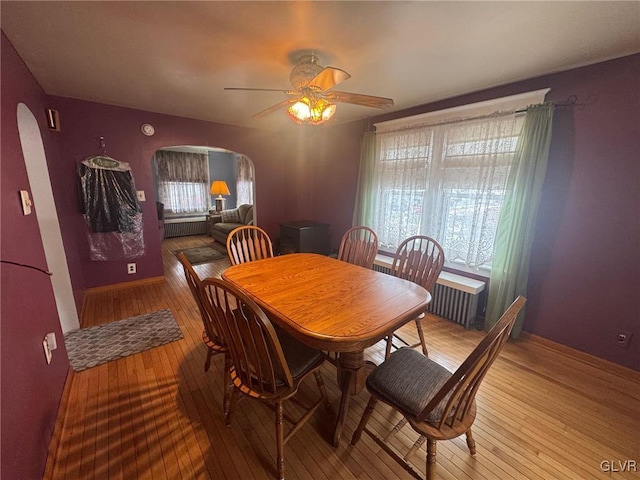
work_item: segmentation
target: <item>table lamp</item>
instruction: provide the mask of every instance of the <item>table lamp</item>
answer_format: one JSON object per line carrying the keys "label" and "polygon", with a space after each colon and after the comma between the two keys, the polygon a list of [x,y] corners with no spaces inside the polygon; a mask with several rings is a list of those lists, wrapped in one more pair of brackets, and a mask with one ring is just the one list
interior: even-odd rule
{"label": "table lamp", "polygon": [[215,211],[219,212],[225,209],[225,205],[226,199],[221,196],[224,195],[230,195],[230,191],[225,181],[216,180],[212,182],[210,190],[210,195],[218,195],[215,199]]}

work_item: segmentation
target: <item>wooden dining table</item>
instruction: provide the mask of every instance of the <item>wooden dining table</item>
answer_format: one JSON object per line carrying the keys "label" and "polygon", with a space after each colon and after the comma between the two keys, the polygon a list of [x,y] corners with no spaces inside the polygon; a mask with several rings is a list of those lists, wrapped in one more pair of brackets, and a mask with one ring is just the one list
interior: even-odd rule
{"label": "wooden dining table", "polygon": [[337,378],[342,394],[333,435],[333,445],[338,446],[348,409],[350,396],[358,393],[364,388],[367,373],[363,351],[424,312],[431,299],[430,293],[420,286],[408,281],[318,254],[294,253],[232,266],[222,273],[223,279],[237,286],[265,310],[271,321],[300,341],[313,348],[337,353]]}

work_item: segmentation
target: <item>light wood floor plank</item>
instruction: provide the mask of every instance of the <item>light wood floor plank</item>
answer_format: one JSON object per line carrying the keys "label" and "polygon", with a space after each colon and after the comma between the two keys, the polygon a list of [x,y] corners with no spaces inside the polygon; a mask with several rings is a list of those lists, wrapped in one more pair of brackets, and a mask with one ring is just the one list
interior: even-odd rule
{"label": "light wood floor plank", "polygon": [[[185,337],[181,340],[78,373],[70,373],[44,476],[48,479],[166,479],[267,480],[275,477],[275,437],[274,412],[260,403],[246,398],[238,403],[232,424],[226,427],[221,409],[225,381],[222,355],[214,357],[209,372],[203,370],[206,353],[199,314],[173,250],[212,243],[208,236],[165,239],[163,249],[165,281],[87,293],[83,306],[82,327],[98,325],[167,308],[171,310]],[[600,463],[633,460],[640,463],[640,373],[525,335],[525,339],[509,342],[487,376],[478,395],[478,415],[473,429],[479,453],[470,456],[464,438],[438,443],[437,480],[572,479],[639,478],[638,472],[602,472]],[[333,418],[321,409],[284,447],[288,480],[383,480],[412,478],[365,434],[355,447],[348,444],[369,397],[365,392],[353,397],[341,446],[334,448],[329,443]],[[454,371],[484,335],[428,314],[422,321],[431,358]],[[384,437],[400,417],[389,408],[379,404],[369,426]],[[321,369],[335,413],[339,399],[335,368],[328,363]],[[406,425],[390,443],[403,455],[418,436]],[[217,276],[229,265],[227,260],[195,266],[200,277]],[[299,395],[304,402],[318,398],[313,377],[302,383]],[[365,358],[379,364],[384,358],[384,342],[366,350]],[[425,447],[410,458],[413,468],[425,474]],[[408,342],[417,340],[415,325],[410,324],[399,331]],[[289,404],[285,407],[294,417],[299,410]]]}

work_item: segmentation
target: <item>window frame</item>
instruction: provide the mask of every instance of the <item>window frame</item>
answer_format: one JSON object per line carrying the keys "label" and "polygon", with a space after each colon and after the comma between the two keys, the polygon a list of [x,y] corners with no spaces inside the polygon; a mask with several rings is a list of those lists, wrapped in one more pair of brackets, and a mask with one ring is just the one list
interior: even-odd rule
{"label": "window frame", "polygon": [[[212,200],[209,192],[210,182],[210,164],[208,151],[203,151],[186,147],[166,147],[157,150],[153,159],[156,189],[158,200],[164,204],[164,208],[165,218],[173,218],[196,217],[206,216],[211,209],[212,205]],[[161,179],[158,170],[158,161],[157,154],[162,152],[189,155],[196,155],[201,156],[206,172],[206,181],[202,182],[193,181],[165,180]],[[202,210],[192,210],[181,212],[177,212],[170,207],[165,200],[161,192],[164,188],[163,184],[170,184],[176,184],[176,189],[178,184],[193,184],[195,189],[199,185],[202,189],[200,196],[205,205]],[[172,188],[169,185],[166,188]]]}
{"label": "window frame", "polygon": [[[501,111],[517,111],[523,109],[532,104],[542,103],[550,88],[535,91],[473,104],[388,121],[375,124],[377,134],[386,134],[397,130],[412,129],[430,129],[444,124],[486,116]],[[405,147],[408,153],[413,148],[423,155],[405,155],[407,162],[412,158],[422,158],[425,164],[429,163],[441,153],[443,143],[437,138],[438,132],[431,132],[430,137],[430,143],[426,145],[410,145]],[[448,255],[444,255],[447,259],[444,266],[449,269],[489,277],[491,269],[490,265],[486,264],[470,267],[458,260],[448,260]],[[419,222],[423,222],[428,208],[429,185],[425,184],[422,203],[423,209]],[[439,188],[434,192],[433,197],[446,197],[446,189]],[[516,138],[516,142],[511,144],[512,149],[505,153],[507,157],[513,158],[517,142]],[[462,153],[465,154],[469,149],[473,150],[473,140],[468,146],[462,145]],[[383,189],[378,190],[379,184],[374,189],[374,195],[385,195]],[[383,246],[379,250],[384,253],[393,254],[392,250]],[[440,229],[439,235],[444,234],[447,227],[443,225]],[[389,156],[388,161],[398,161],[397,156]],[[380,158],[381,163],[387,161]],[[520,124],[525,119],[523,115]],[[441,163],[446,163],[446,157]],[[442,164],[437,167],[442,169]]]}

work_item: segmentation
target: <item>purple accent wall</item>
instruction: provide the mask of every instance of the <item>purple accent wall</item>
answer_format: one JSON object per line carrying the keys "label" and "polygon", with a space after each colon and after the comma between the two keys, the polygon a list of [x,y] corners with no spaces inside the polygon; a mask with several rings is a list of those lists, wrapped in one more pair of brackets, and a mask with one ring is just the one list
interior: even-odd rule
{"label": "purple accent wall", "polygon": [[[36,270],[1,263],[1,392],[1,458],[0,477],[8,479],[42,479],[48,446],[53,430],[69,365],[65,350],[50,277]],[[55,150],[45,123],[45,110],[44,93],[4,35],[2,33],[1,44],[2,57],[1,112],[2,117],[0,151],[1,173],[1,240],[0,255],[2,259],[48,269],[37,220],[38,205],[34,205],[34,213],[28,216],[22,214],[19,190],[31,191],[18,134],[17,105],[23,102],[38,120],[47,158],[56,161]],[[58,346],[51,364],[47,366],[42,345],[43,339],[48,332],[56,332]]]}
{"label": "purple accent wall", "polygon": [[[293,123],[290,131],[274,133],[46,95],[2,33],[2,235],[1,258],[46,267],[44,252],[35,215],[22,216],[18,191],[29,186],[17,128],[16,111],[18,102],[25,103],[39,121],[77,307],[80,312],[84,292],[87,288],[124,282],[162,275],[161,245],[156,215],[154,187],[151,170],[151,158],[158,148],[174,145],[197,145],[221,147],[248,155],[256,166],[256,209],[259,224],[275,239],[278,235],[278,223],[293,217],[308,217],[310,207],[296,205],[295,173],[300,151],[291,145],[304,143],[309,131],[300,131]],[[49,276],[32,270],[2,264],[2,357],[2,478],[41,478],[62,392],[69,367]],[[145,190],[147,201],[142,203],[146,256],[136,259],[138,274],[126,275],[126,261],[90,262],[85,228],[78,201],[77,163],[86,157],[99,153],[99,136],[104,136],[108,155],[131,164],[137,190]],[[50,366],[46,365],[41,342],[47,332],[56,332],[59,347]],[[61,133],[51,132],[45,127],[45,108],[59,110]],[[153,123],[156,133],[151,138],[143,135],[139,127],[144,123]]]}
{"label": "purple accent wall", "polygon": [[330,225],[330,232],[331,242],[334,249],[338,248],[343,234],[352,226],[353,210],[355,202],[357,181],[359,169],[360,149],[364,129],[360,122],[354,122],[345,125],[317,131],[323,135],[316,135],[310,138],[307,143],[307,150],[314,153],[314,158],[307,162],[308,175],[306,179],[306,189],[313,193],[313,201],[310,218]]}
{"label": "purple accent wall", "polygon": [[[640,210],[640,97],[637,90],[640,77],[640,54],[511,84],[372,118],[371,123],[423,113],[549,87],[548,99],[558,103],[564,102],[573,94],[583,104],[556,110],[548,169],[539,212],[532,255],[524,330],[528,332],[633,369],[640,370],[640,225],[638,214]],[[315,185],[314,213],[337,228],[333,236],[334,246],[351,221],[360,148],[359,128],[364,128],[364,122],[357,122],[357,127],[352,124],[337,126],[329,133],[314,162],[319,165],[334,165],[328,168],[318,167],[308,185]],[[629,348],[618,347],[615,342],[616,331],[634,332]],[[336,186],[327,191],[328,184]]]}
{"label": "purple accent wall", "polygon": [[[620,59],[548,77],[552,100],[560,101],[570,95],[577,95],[579,101],[593,104],[556,111],[550,158],[535,235],[529,282],[529,299],[524,329],[537,335],[640,371],[640,97],[638,90],[640,79],[640,55]],[[634,332],[630,347],[622,348],[615,343],[618,331]]]}
{"label": "purple accent wall", "polygon": [[[289,167],[293,153],[288,147],[285,135],[274,135],[268,132],[220,124],[59,97],[50,96],[47,101],[50,106],[59,112],[61,131],[58,135],[59,162],[52,168],[52,183],[63,231],[67,233],[65,240],[65,250],[69,244],[79,255],[80,271],[76,273],[83,276],[85,288],[119,283],[163,275],[161,256],[161,245],[156,214],[155,195],[151,163],[154,152],[162,147],[174,145],[192,145],[221,147],[247,155],[256,165],[256,201],[258,221],[271,235],[277,235],[282,208],[292,187],[287,183]],[[130,164],[137,190],[145,190],[146,202],[141,202],[143,212],[145,256],[133,260],[113,261],[90,261],[86,234],[86,228],[79,208],[76,171],[78,163],[87,157],[99,153],[99,139],[102,135],[105,141],[107,155]],[[146,137],[139,128],[144,122],[155,126],[155,135]],[[137,275],[126,274],[126,264],[130,261],[137,262]]]}

